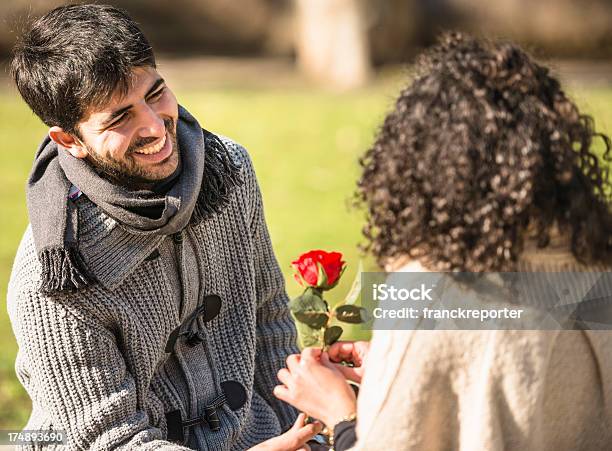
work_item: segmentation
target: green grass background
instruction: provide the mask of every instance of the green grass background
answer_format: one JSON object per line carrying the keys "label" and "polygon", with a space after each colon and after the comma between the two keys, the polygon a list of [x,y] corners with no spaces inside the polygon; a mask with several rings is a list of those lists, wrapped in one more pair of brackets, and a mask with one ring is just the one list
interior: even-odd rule
{"label": "green grass background", "polygon": [[[308,88],[250,88],[244,89],[222,88],[176,90],[179,101],[196,116],[205,128],[228,136],[246,146],[253,159],[263,194],[266,215],[277,257],[285,275],[290,296],[296,296],[300,290],[291,277],[290,261],[303,252],[315,248],[342,251],[349,265],[342,282],[329,296],[332,303],[341,298],[349,288],[361,256],[357,248],[363,216],[361,212],[348,208],[349,203],[359,171],[357,160],[372,141],[378,125],[392,104],[401,84],[401,77],[393,76],[360,90],[342,94]],[[29,400],[13,373],[16,346],[6,311],[6,288],[15,251],[27,222],[24,193],[24,186],[34,152],[46,130],[11,89],[0,90],[0,178],[2,189],[0,248],[0,285],[4,299],[0,319],[0,428],[18,428],[24,425],[30,410]],[[595,117],[599,129],[612,132],[612,89],[582,89],[572,91],[573,96],[584,110]],[[356,330],[348,330],[347,337],[363,336]],[[371,260],[365,259],[366,268],[373,268]]]}

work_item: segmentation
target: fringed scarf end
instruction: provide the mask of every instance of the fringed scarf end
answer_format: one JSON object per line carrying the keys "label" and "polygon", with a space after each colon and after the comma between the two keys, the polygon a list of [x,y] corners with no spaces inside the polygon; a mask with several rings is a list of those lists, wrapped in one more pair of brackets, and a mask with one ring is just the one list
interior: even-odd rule
{"label": "fringed scarf end", "polygon": [[235,163],[226,147],[218,137],[210,132],[204,131],[205,139],[205,157],[203,182],[192,217],[192,221],[199,222],[207,218],[211,215],[219,213],[230,201],[232,191],[243,183],[240,166]]}
{"label": "fringed scarf end", "polygon": [[47,295],[61,293],[70,293],[86,287],[92,283],[93,279],[87,270],[83,261],[78,253],[78,250],[73,247],[65,248],[48,248],[41,251],[39,257],[42,267],[42,280],[40,288],[40,292]]}

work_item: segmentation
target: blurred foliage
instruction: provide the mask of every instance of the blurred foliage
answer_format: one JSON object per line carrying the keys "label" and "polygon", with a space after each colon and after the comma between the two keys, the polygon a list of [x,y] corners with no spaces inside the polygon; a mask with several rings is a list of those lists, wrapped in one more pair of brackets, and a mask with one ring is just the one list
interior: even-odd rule
{"label": "blurred foliage", "polygon": [[608,0],[494,0],[393,0],[371,1],[365,0],[369,25],[369,34],[374,62],[406,61],[422,48],[433,43],[440,32],[448,29],[468,31],[475,34],[510,39],[533,50],[539,55],[569,58],[595,58],[612,57],[612,3]]}
{"label": "blurred foliage", "polygon": [[[175,0],[171,2],[164,0],[104,0],[99,2],[113,5],[127,11],[139,24],[157,51],[179,54],[220,54],[227,55],[238,54],[280,53],[288,54],[291,50],[291,37],[287,23],[287,18],[291,13],[291,0],[242,0],[235,2],[224,0]],[[18,36],[25,30],[33,20],[59,5],[70,3],[82,3],[57,0],[3,0],[0,4],[0,54],[7,54]]]}
{"label": "blurred foliage", "polygon": [[[408,60],[421,48],[430,44],[441,30],[450,28],[509,38],[534,49],[540,54],[575,58],[612,57],[612,2],[607,0],[394,0],[354,0],[362,5],[366,12],[367,24],[366,29],[372,49],[372,60],[376,63]],[[101,0],[126,10],[139,22],[156,49],[165,53],[194,54],[270,54],[292,56],[295,48],[296,24],[292,17],[296,11],[294,0],[173,0]],[[5,0],[0,3],[0,54],[7,54],[17,36],[31,19],[40,15],[53,7],[67,2],[59,0]]]}

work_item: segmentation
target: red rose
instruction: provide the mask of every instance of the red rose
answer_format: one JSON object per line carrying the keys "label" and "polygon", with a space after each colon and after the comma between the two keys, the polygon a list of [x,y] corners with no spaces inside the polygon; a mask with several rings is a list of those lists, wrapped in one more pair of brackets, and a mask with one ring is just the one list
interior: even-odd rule
{"label": "red rose", "polygon": [[334,287],[338,281],[344,269],[345,262],[342,259],[342,254],[338,252],[328,252],[321,250],[313,250],[301,255],[297,260],[291,262],[297,273],[295,277],[300,284],[326,290]]}

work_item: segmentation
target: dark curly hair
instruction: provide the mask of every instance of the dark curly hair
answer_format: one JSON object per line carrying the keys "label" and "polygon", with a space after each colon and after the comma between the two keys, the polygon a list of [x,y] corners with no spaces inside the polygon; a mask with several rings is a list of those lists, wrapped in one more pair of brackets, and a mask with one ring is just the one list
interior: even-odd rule
{"label": "dark curly hair", "polygon": [[582,263],[601,262],[610,264],[612,251],[609,171],[592,150],[594,137],[600,138],[604,145],[603,161],[610,162],[610,138],[595,131],[592,118],[581,113],[550,73],[516,45],[474,38],[458,33],[447,33],[439,43],[418,60],[415,80],[400,93],[394,109],[386,117],[374,144],[360,160],[363,171],[356,194],[358,204],[367,207],[367,221],[363,231],[367,241],[365,250],[371,252],[381,265],[396,257],[405,256],[418,259],[431,269],[458,271],[512,271],[522,250],[526,233],[537,236],[539,248],[547,246],[553,226],[571,239],[571,252]]}

